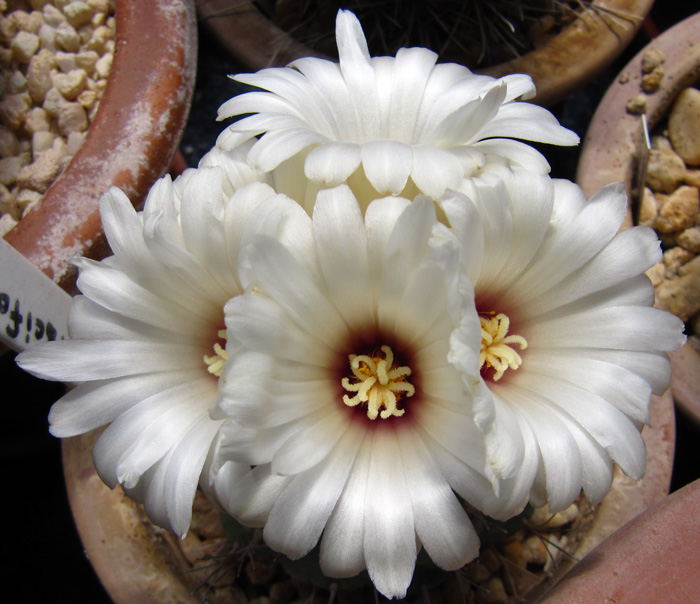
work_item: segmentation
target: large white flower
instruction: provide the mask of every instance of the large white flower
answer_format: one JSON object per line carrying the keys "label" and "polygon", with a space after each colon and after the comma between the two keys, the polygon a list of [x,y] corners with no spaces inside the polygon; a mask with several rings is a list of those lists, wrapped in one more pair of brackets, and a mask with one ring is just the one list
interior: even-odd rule
{"label": "large white flower", "polygon": [[486,462],[483,436],[471,418],[490,403],[490,393],[480,380],[478,363],[480,328],[470,285],[457,274],[458,247],[437,219],[433,202],[427,199],[380,198],[369,205],[364,218],[352,193],[345,185],[320,192],[312,218],[299,222],[294,238],[257,237],[242,254],[245,294],[232,299],[226,306],[229,360],[221,376],[221,410],[235,421],[222,431],[221,457],[256,467],[243,476],[235,463],[223,464],[214,483],[220,504],[244,524],[263,526],[267,544],[294,559],[306,555],[319,541],[322,572],[331,577],[351,577],[366,568],[377,589],[388,597],[403,597],[411,580],[420,543],[438,566],[455,570],[478,555],[478,539],[456,493],[478,506],[494,492]]}
{"label": "large white flower", "polygon": [[223,337],[225,303],[240,292],[236,266],[243,225],[254,220],[256,206],[275,193],[266,185],[254,181],[260,177],[236,157],[216,149],[203,159],[198,170],[188,170],[173,183],[169,177],[159,180],[148,195],[143,212],[137,213],[123,193],[114,187],[101,199],[100,207],[104,230],[114,255],[100,262],[84,259],[74,261],[80,271],[78,286],[83,294],[74,299],[69,324],[71,340],[52,342],[18,355],[20,367],[40,377],[79,384],[52,407],[50,415],[51,433],[65,438],[109,424],[97,442],[93,457],[100,476],[111,488],[120,482],[130,496],[143,501],[151,520],[182,535],[188,531],[194,494],[201,474],[204,487],[208,487],[208,473],[201,473],[213,439],[225,420],[209,418],[218,396],[218,376],[225,358]]}
{"label": "large white flower", "polygon": [[455,235],[463,246],[462,269],[474,285],[476,305],[482,321],[482,377],[494,396],[492,412],[485,414],[489,459],[496,474],[515,457],[523,462],[517,474],[501,484],[501,493],[483,508],[489,515],[504,519],[518,512],[529,499],[537,507],[547,502],[554,512],[568,506],[583,490],[589,500],[597,502],[608,492],[613,476],[613,461],[634,480],[642,477],[645,470],[645,447],[639,431],[648,420],[651,393],[661,394],[669,385],[670,367],[665,351],[676,349],[684,342],[683,325],[677,317],[653,307],[655,290],[643,272],[658,261],[661,253],[658,240],[651,228],[637,227],[617,233],[628,207],[623,185],[619,183],[607,186],[588,202],[579,187],[569,182],[502,170],[469,183],[469,199],[456,193],[441,202]]}
{"label": "large white flower", "polygon": [[[518,139],[565,145],[578,144],[578,136],[561,126],[549,110],[516,99],[533,97],[536,89],[528,75],[511,75],[498,79],[473,73],[461,64],[436,64],[437,55],[426,48],[402,48],[395,57],[370,57],[362,29],[354,13],[340,10],[337,17],[338,64],[317,58],[302,58],[283,68],[269,68],[254,74],[237,75],[234,79],[264,89],[236,96],[220,107],[219,118],[254,113],[229,126],[217,143],[228,150],[262,133],[247,157],[252,166],[266,172],[274,170],[275,189],[297,200],[310,210],[319,188],[332,187],[348,180],[363,207],[377,197],[395,193],[411,199],[419,192],[438,200],[446,189],[457,189],[461,180],[473,176],[490,163],[522,166],[539,173],[548,173],[550,167],[540,153]],[[297,176],[305,172],[310,183],[300,182]]]}

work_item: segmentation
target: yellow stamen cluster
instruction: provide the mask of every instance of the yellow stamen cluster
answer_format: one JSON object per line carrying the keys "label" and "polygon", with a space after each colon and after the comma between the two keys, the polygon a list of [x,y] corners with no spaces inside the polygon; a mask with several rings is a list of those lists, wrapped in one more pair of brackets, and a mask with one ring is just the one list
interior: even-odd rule
{"label": "yellow stamen cluster", "polygon": [[411,369],[407,366],[393,367],[394,357],[391,347],[385,345],[380,348],[385,358],[363,355],[349,355],[350,366],[354,376],[359,381],[351,382],[346,376],[341,382],[346,391],[358,393],[354,396],[344,395],[343,402],[351,408],[362,403],[367,403],[367,415],[372,421],[379,416],[384,420],[393,415],[398,417],[404,415],[404,409],[397,409],[397,403],[402,394],[409,398],[415,394],[415,387],[406,381],[407,377],[411,375]]}
{"label": "yellow stamen cluster", "polygon": [[[228,359],[228,355],[223,347],[218,342],[214,344],[213,349],[215,354],[211,356],[204,355],[203,359],[209,372],[215,376],[220,377],[224,364]],[[226,329],[217,332],[217,336],[221,339],[226,340]]]}
{"label": "yellow stamen cluster", "polygon": [[482,337],[480,355],[480,367],[486,366],[494,368],[496,372],[492,379],[497,382],[508,368],[517,369],[522,365],[522,359],[515,349],[509,345],[519,345],[521,350],[527,349],[528,344],[524,337],[517,335],[507,335],[510,327],[510,321],[507,315],[501,313],[491,318],[480,317]]}

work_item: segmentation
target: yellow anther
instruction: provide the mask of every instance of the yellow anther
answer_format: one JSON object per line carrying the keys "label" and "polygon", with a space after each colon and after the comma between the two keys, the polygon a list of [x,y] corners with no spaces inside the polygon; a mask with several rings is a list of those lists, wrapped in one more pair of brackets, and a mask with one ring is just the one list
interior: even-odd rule
{"label": "yellow anther", "polygon": [[480,317],[482,337],[480,355],[480,367],[486,366],[495,368],[493,380],[498,381],[507,369],[518,369],[522,364],[522,358],[511,345],[518,345],[522,351],[527,348],[528,344],[524,337],[517,335],[507,335],[510,327],[510,321],[507,315],[501,313],[491,318]]}
{"label": "yellow anther", "polygon": [[394,357],[392,349],[385,344],[381,349],[384,354],[384,358],[365,355],[349,355],[350,367],[354,377],[357,381],[352,382],[346,377],[342,379],[341,384],[347,391],[357,393],[353,396],[343,395],[343,402],[347,405],[353,407],[363,403],[367,403],[367,416],[373,420],[379,417],[386,419],[391,416],[401,417],[405,410],[396,408],[401,396],[412,397],[415,393],[415,387],[406,381],[407,377],[411,375],[411,369],[407,366],[393,367]]}
{"label": "yellow anther", "polygon": [[[228,355],[223,347],[218,342],[213,345],[214,355],[210,356],[204,355],[203,359],[209,372],[218,377],[220,377],[224,364],[228,359]],[[217,336],[222,340],[226,340],[226,329],[217,332]]]}

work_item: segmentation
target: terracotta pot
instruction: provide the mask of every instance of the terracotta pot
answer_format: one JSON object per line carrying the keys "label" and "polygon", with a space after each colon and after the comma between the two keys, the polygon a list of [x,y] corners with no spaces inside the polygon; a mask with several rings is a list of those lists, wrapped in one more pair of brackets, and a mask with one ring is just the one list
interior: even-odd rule
{"label": "terracotta pot", "polygon": [[192,0],[116,0],[116,52],[107,87],[94,122],[83,145],[64,172],[50,188],[39,206],[22,219],[4,238],[46,274],[73,294],[76,270],[67,263],[76,254],[100,259],[109,252],[102,233],[98,207],[99,197],[112,185],[120,187],[136,205],[141,204],[153,182],[167,171],[176,152],[188,115],[196,72],[197,35],[194,6]]}
{"label": "terracotta pot", "polygon": [[[576,180],[589,197],[607,183],[622,180],[630,193],[636,186],[633,180],[638,168],[640,147],[642,138],[641,117],[627,112],[626,107],[629,100],[640,93],[641,65],[643,57],[650,48],[661,50],[665,55],[665,73],[658,91],[646,96],[647,114],[650,130],[665,116],[678,93],[683,89],[700,80],[700,12],[686,19],[665,32],[636,55],[618,76],[603,98],[595,113],[583,143]],[[700,355],[687,343],[683,348],[670,354],[673,369],[672,390],[676,402],[696,423],[700,424]],[[625,226],[632,226],[631,212]]]}
{"label": "terracotta pot", "polygon": [[700,481],[695,481],[655,505],[626,525],[596,548],[561,581],[540,604],[583,604],[596,603],[635,604],[641,603],[686,604],[700,601],[700,575],[697,571],[697,564],[700,557]]}
{"label": "terracotta pot", "polygon": [[[654,0],[599,0],[594,3],[602,8],[627,15],[624,19],[608,14],[605,19],[590,12],[565,27],[560,34],[543,46],[516,59],[477,71],[497,77],[512,73],[529,73],[537,86],[537,97],[532,101],[544,106],[554,104],[591,79],[610,64],[632,40],[652,6]],[[225,48],[240,62],[245,70],[255,71],[270,66],[282,66],[301,56],[323,56],[305,46],[267,19],[252,1],[210,0],[198,4],[198,10],[211,30]]]}

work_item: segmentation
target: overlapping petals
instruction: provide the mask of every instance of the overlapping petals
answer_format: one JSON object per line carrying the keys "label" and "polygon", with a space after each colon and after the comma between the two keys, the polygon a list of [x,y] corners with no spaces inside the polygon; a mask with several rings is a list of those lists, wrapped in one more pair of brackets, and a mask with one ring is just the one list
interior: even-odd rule
{"label": "overlapping petals", "polygon": [[[479,325],[469,284],[458,277],[457,248],[436,218],[434,204],[425,198],[410,202],[399,197],[374,200],[363,217],[351,190],[344,186],[320,193],[312,217],[300,222],[296,239],[281,243],[277,238],[257,236],[241,255],[248,268],[245,293],[226,304],[229,360],[222,375],[221,411],[234,422],[222,430],[219,455],[225,462],[213,483],[221,505],[242,522],[264,528],[264,537],[269,546],[295,559],[307,554],[320,541],[321,568],[329,576],[348,577],[366,568],[378,590],[389,597],[403,597],[411,580],[419,543],[442,569],[457,569],[478,554],[478,539],[456,493],[477,504],[493,494],[481,433],[472,419],[472,409],[491,394],[480,382],[478,370]],[[351,375],[349,355],[354,353],[377,355],[382,344],[391,344],[394,354],[410,369],[416,396],[401,399],[399,416],[369,420],[366,406],[349,406],[343,396],[343,376]],[[452,350],[451,334],[472,347]],[[245,462],[255,468],[243,476],[235,469]]]}
{"label": "overlapping petals", "polygon": [[644,226],[617,233],[628,206],[622,184],[609,185],[588,201],[576,185],[517,171],[490,175],[471,184],[470,200],[456,193],[441,204],[462,247],[462,269],[474,285],[477,310],[483,317],[504,312],[510,319],[511,331],[525,337],[528,348],[519,351],[523,363],[518,369],[507,369],[502,379],[496,381],[486,371],[483,378],[493,394],[495,420],[486,430],[489,457],[497,474],[514,458],[522,462],[516,474],[502,483],[500,496],[481,509],[498,518],[509,518],[531,500],[537,507],[547,503],[554,512],[568,506],[582,490],[595,503],[608,492],[613,476],[613,461],[634,480],[644,476],[646,451],[639,430],[649,419],[650,394],[661,394],[669,385],[670,369],[665,351],[677,349],[684,341],[682,322],[677,317],[652,307],[655,293],[644,271],[657,262],[661,254],[657,236]]}
{"label": "overlapping petals", "polygon": [[74,261],[80,271],[78,286],[83,294],[74,299],[69,321],[70,340],[47,343],[17,356],[20,367],[43,378],[68,382],[78,385],[53,406],[49,417],[52,434],[63,438],[108,425],[95,446],[94,459],[99,475],[111,488],[120,482],[131,496],[144,502],[149,516],[156,523],[184,536],[190,524],[192,503],[200,477],[207,483],[209,474],[203,471],[210,447],[225,419],[212,419],[209,415],[218,397],[218,378],[209,372],[203,357],[216,354],[212,347],[224,325],[223,304],[241,291],[236,268],[242,225],[252,221],[255,207],[275,193],[240,158],[240,154],[216,150],[205,156],[199,169],[188,170],[173,183],[168,176],[157,183],[149,194],[143,212],[137,213],[123,193],[114,187],[101,198],[100,207],[104,229],[114,255],[101,262],[84,259]]}
{"label": "overlapping petals", "polygon": [[[565,145],[577,144],[578,136],[561,126],[549,111],[517,99],[534,97],[534,86],[529,76],[517,74],[498,79],[476,74],[458,64],[437,64],[437,55],[425,48],[402,48],[395,57],[370,57],[360,23],[350,11],[338,12],[336,34],[340,63],[314,58],[300,59],[283,68],[269,68],[254,74],[237,75],[234,79],[262,89],[232,98],[219,109],[220,118],[250,114],[224,130],[217,144],[229,150],[262,134],[249,151],[248,160],[256,168],[273,174],[276,188],[308,207],[315,201],[315,187],[332,187],[348,181],[363,207],[372,199],[389,194],[412,198],[419,192],[438,200],[447,189],[457,189],[461,180],[473,176],[490,163],[520,166],[539,173],[547,173],[550,167],[540,153],[518,139]],[[312,190],[292,192],[288,174],[304,172]]]}

